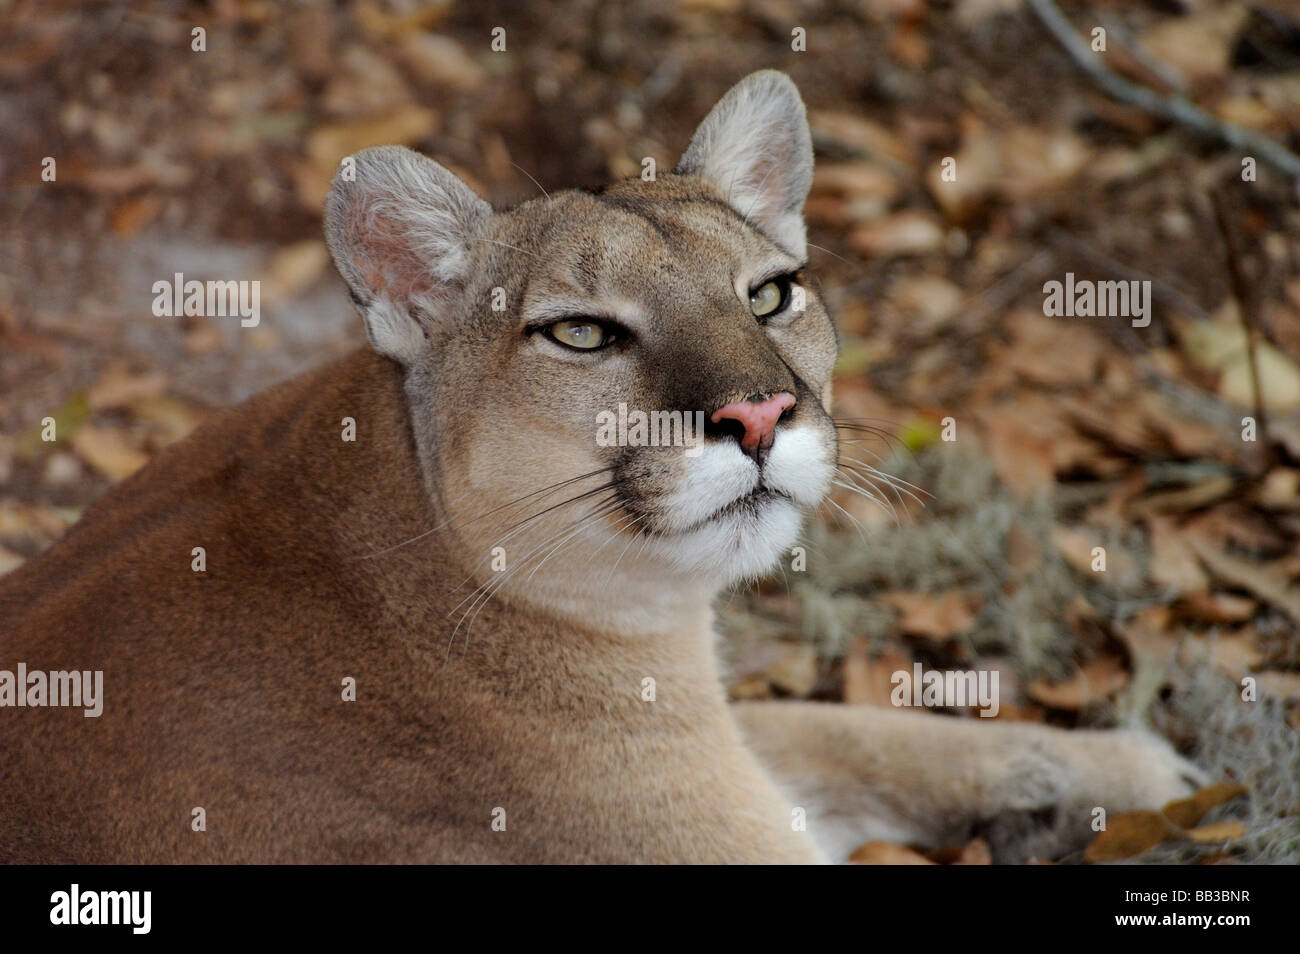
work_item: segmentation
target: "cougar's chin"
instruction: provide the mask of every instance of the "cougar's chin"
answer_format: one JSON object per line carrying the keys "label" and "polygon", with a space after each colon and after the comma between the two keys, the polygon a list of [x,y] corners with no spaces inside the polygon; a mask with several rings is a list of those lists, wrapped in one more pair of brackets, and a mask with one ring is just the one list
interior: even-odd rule
{"label": "cougar's chin", "polygon": [[762,470],[732,442],[706,445],[699,457],[687,459],[682,479],[673,493],[659,505],[655,529],[646,547],[689,573],[711,575],[722,585],[759,577],[773,571],[798,538],[805,512],[821,502],[830,486],[831,472],[829,443],[810,426],[779,432]]}
{"label": "cougar's chin", "polygon": [[713,577],[721,585],[755,579],[772,571],[797,540],[804,515],[802,509],[788,498],[774,495],[746,498],[716,517],[692,529],[652,538],[652,547],[683,571]]}

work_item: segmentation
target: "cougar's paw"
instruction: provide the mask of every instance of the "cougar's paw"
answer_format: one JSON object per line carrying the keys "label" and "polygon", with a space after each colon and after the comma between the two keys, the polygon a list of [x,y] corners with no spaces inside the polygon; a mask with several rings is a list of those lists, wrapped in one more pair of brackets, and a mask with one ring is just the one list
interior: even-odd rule
{"label": "cougar's paw", "polygon": [[1082,849],[1095,837],[1094,820],[1102,808],[1108,817],[1119,812],[1160,808],[1169,802],[1186,797],[1210,781],[1206,772],[1179,754],[1162,738],[1150,732],[1135,730],[1061,732],[1050,744],[1036,744],[1018,754],[1017,766],[1022,784],[1012,783],[1015,792],[1003,810],[980,826],[980,832],[989,841],[996,862],[1009,863],[1058,859]]}

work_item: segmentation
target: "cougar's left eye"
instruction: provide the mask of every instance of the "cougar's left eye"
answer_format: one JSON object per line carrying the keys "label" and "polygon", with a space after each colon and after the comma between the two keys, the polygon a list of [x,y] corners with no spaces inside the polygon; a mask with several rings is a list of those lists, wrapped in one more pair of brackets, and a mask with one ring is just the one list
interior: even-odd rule
{"label": "cougar's left eye", "polygon": [[561,344],[574,349],[587,351],[602,348],[612,343],[614,339],[613,331],[600,323],[589,319],[565,320],[550,325],[545,329],[551,338]]}
{"label": "cougar's left eye", "polygon": [[754,315],[759,318],[766,318],[779,312],[787,304],[790,294],[791,280],[790,276],[782,276],[766,282],[750,292],[751,309]]}

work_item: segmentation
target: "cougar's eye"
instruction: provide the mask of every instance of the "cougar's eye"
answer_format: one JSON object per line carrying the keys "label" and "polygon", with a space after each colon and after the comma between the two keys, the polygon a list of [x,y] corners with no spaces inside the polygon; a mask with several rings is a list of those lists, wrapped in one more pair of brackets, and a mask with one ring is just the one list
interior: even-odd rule
{"label": "cougar's eye", "polygon": [[611,329],[598,322],[586,319],[560,321],[550,325],[545,329],[551,338],[561,344],[574,349],[587,351],[599,349],[612,343],[614,336]]}
{"label": "cougar's eye", "polygon": [[767,281],[750,292],[751,309],[754,315],[761,319],[774,315],[785,307],[788,302],[792,280],[791,276],[782,276]]}

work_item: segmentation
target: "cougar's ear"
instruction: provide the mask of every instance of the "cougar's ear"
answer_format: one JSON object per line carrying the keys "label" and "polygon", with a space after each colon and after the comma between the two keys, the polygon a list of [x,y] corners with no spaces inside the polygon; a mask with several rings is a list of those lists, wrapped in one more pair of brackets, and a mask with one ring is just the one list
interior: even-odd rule
{"label": "cougar's ear", "polygon": [[377,351],[407,365],[426,348],[430,330],[451,297],[465,286],[473,243],[493,209],[454,175],[429,158],[404,147],[387,146],[361,150],[337,174],[325,204],[324,223],[326,239],[334,261],[362,315],[370,345]]}
{"label": "cougar's ear", "polygon": [[804,106],[794,82],[785,74],[771,69],[749,74],[726,93],[700,124],[675,171],[697,176],[709,183],[735,210],[798,259],[806,254],[806,235],[801,211],[813,179],[813,149]]}

